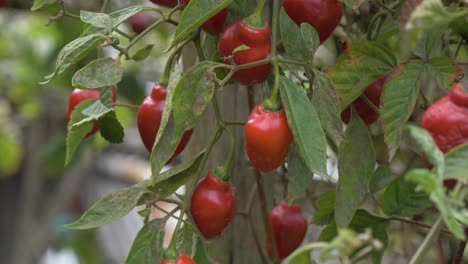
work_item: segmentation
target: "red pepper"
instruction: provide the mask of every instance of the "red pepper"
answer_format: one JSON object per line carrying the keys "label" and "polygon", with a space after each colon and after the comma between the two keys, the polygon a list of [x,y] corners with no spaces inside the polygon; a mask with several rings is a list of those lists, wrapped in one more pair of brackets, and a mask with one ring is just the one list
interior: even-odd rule
{"label": "red pepper", "polygon": [[[375,111],[361,98],[357,98],[352,104],[357,113],[363,120],[368,126],[376,121],[377,121],[380,116],[380,113]],[[381,103],[381,99],[382,89],[389,75],[385,75],[368,86],[364,92],[364,95],[377,107],[379,107]],[[351,110],[349,106],[341,113],[341,118],[344,123],[348,124],[350,120]]]}
{"label": "red pepper", "polygon": [[[282,201],[279,205],[272,209],[269,215],[270,220],[278,254],[280,259],[284,259],[300,246],[304,238],[307,231],[307,222],[302,214],[300,205],[293,205],[289,206],[286,202]],[[271,250],[267,243],[267,248],[270,253]]]}
{"label": "red pepper", "polygon": [[191,213],[193,218],[201,233],[208,239],[218,236],[229,225],[236,213],[236,198],[234,186],[230,183],[223,183],[210,172],[209,172],[207,176],[202,180],[196,188],[191,199]]}
{"label": "red pepper", "polygon": [[[203,30],[213,35],[216,35],[222,32],[228,14],[228,10],[229,9],[225,8],[219,12],[215,15],[206,21],[201,27]],[[183,0],[184,4],[187,5],[191,1],[189,0]]]}
{"label": "red pepper", "polygon": [[[436,144],[443,153],[446,153],[457,146],[468,143],[468,93],[464,93],[462,89],[462,83],[457,83],[452,90],[449,95],[443,97],[431,105],[424,114],[422,121],[422,127],[424,128],[430,133]],[[456,180],[451,179],[447,179],[443,182],[448,189],[452,189],[456,185]],[[432,166],[423,155],[423,160],[426,164],[427,167],[432,168]]]}
{"label": "red pepper", "polygon": [[[152,90],[150,95],[144,99],[142,103],[139,108],[138,115],[138,127],[142,141],[149,152],[152,152],[152,148],[157,134],[160,127],[166,95],[166,87],[155,85]],[[189,140],[193,131],[194,130],[190,130],[185,132],[171,159],[168,162],[174,157],[181,153],[188,143]]]}
{"label": "red pepper", "polygon": [[246,124],[244,129],[246,141],[246,151],[249,158],[255,169],[262,172],[269,172],[279,167],[284,160],[287,154],[289,145],[293,138],[292,133],[288,125],[286,115],[284,110],[277,112],[269,112],[263,110],[263,104],[258,104],[253,110]]}
{"label": "red pepper", "polygon": [[145,30],[150,26],[151,26],[154,21],[153,17],[150,15],[146,13],[142,12],[136,14],[129,19],[129,22],[130,26],[135,33],[139,34]]}
{"label": "red pepper", "polygon": [[[72,92],[69,97],[69,102],[67,112],[66,114],[67,122],[69,122],[71,118],[71,115],[76,106],[77,105],[83,101],[87,99],[98,100],[100,96],[100,90],[99,88],[93,89],[81,89],[75,88]],[[87,138],[93,135],[97,132],[99,128],[97,124],[98,123],[95,123],[92,129],[86,136],[86,138]],[[112,97],[112,101],[115,102],[117,99],[117,92],[114,86],[111,86]]]}
{"label": "red pepper", "polygon": [[176,261],[164,260],[159,263],[162,264],[196,264],[196,262],[192,259],[186,255],[182,253],[181,253]]}
{"label": "red pepper", "polygon": [[301,23],[307,23],[313,26],[318,33],[321,43],[325,42],[333,32],[338,25],[342,17],[343,9],[341,2],[337,0],[284,0],[282,5],[288,15],[299,27]]}
{"label": "red pepper", "polygon": [[[234,56],[232,58],[236,65],[240,65],[250,63],[264,59],[269,56],[271,49],[271,44],[270,29],[269,24],[262,29],[252,28],[247,24],[240,21],[236,21],[227,27],[221,35],[218,45],[218,49],[222,57]],[[272,69],[271,63],[267,63],[261,65],[246,69],[236,71],[233,76],[234,79],[245,85],[251,85],[265,81],[270,76]],[[249,49],[237,51],[233,55],[233,51],[241,45],[246,45]],[[225,64],[231,64],[231,59],[225,59]]]}
{"label": "red pepper", "polygon": [[158,5],[172,8],[177,6],[179,1],[177,0],[149,0],[153,3]]}

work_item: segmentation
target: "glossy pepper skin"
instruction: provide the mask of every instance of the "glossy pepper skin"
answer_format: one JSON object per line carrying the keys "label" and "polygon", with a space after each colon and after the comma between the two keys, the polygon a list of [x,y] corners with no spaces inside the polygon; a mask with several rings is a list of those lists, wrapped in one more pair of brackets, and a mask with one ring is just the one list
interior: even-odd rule
{"label": "glossy pepper skin", "polygon": [[[233,55],[233,60],[236,65],[240,65],[250,63],[264,59],[269,56],[271,49],[270,25],[268,25],[261,29],[250,28],[245,22],[237,21],[228,26],[221,35],[218,45],[218,49],[222,57],[232,56],[233,51],[238,47],[245,44],[249,49],[238,51]],[[271,63],[264,64],[235,72],[232,78],[245,85],[251,85],[265,81],[270,76],[272,69]],[[231,64],[231,59],[226,59],[225,64]]]}
{"label": "glossy pepper skin", "polygon": [[[366,124],[369,125],[377,121],[380,116],[380,113],[375,111],[362,99],[359,96],[352,104],[357,112],[357,113]],[[381,101],[382,89],[389,75],[385,75],[374,82],[368,86],[364,92],[364,94],[375,106],[380,107]],[[341,118],[344,123],[348,124],[350,120],[351,108],[347,107],[341,114]]]}
{"label": "glossy pepper skin", "polygon": [[196,262],[192,259],[186,255],[182,253],[181,253],[177,259],[176,261],[164,260],[161,261],[160,264],[196,264]]}
{"label": "glossy pepper skin", "polygon": [[[77,105],[83,101],[87,99],[98,100],[100,96],[100,90],[99,88],[93,89],[81,89],[75,88],[72,92],[69,97],[69,102],[67,111],[66,116],[67,122],[69,122],[71,118],[71,115],[76,106]],[[86,138],[90,137],[95,134],[98,130],[99,129],[97,123],[95,123],[91,131],[86,135]],[[112,96],[112,100],[114,103],[117,99],[117,92],[114,86],[111,87]]]}
{"label": "glossy pepper skin", "polygon": [[224,229],[228,226],[234,217],[236,212],[236,196],[234,186],[230,183],[223,183],[210,172],[209,172],[207,176],[201,181],[194,191],[191,201],[191,214],[196,224],[203,235],[208,239],[215,237],[221,234]]}
{"label": "glossy pepper skin", "polygon": [[287,122],[287,118],[284,110],[277,112],[269,112],[263,110],[263,104],[258,104],[253,110],[244,128],[246,143],[246,151],[249,158],[255,169],[262,172],[271,172],[280,166],[284,160],[288,151],[288,147],[292,140],[293,136]]}
{"label": "glossy pepper skin", "polygon": [[[139,108],[137,120],[138,127],[141,138],[147,150],[151,152],[157,134],[160,126],[163,113],[163,110],[167,92],[166,87],[155,85],[152,90],[149,96],[145,98]],[[188,143],[190,138],[193,131],[190,130],[185,132],[183,136],[173,155],[169,161],[180,153],[181,153]]]}
{"label": "glossy pepper skin", "polygon": [[342,17],[343,9],[341,2],[337,0],[284,0],[282,5],[290,18],[300,27],[300,23],[307,23],[313,26],[316,30],[319,36],[321,43],[324,43],[330,36],[338,25]]}
{"label": "glossy pepper skin", "polygon": [[[301,207],[297,205],[288,206],[286,202],[282,201],[281,203],[271,210],[269,216],[276,245],[277,251],[280,259],[283,259],[290,255],[293,251],[299,247],[303,240],[307,231],[307,222],[302,214]],[[270,251],[269,246],[267,246],[269,252]]]}
{"label": "glossy pepper skin", "polygon": [[[225,8],[222,10],[202,24],[201,28],[206,32],[207,32],[213,35],[217,35],[221,33],[224,27],[228,13],[228,10],[229,9]],[[191,1],[189,0],[183,0],[184,4],[187,5]]]}
{"label": "glossy pepper skin", "polygon": [[150,0],[150,2],[151,2],[158,5],[172,8],[176,6],[177,6],[178,2],[178,0]]}
{"label": "glossy pepper skin", "polygon": [[[443,153],[446,153],[455,147],[463,144],[468,143],[468,93],[466,93],[461,89],[462,83],[457,83],[452,90],[449,95],[443,97],[431,105],[424,114],[422,121],[422,127],[424,128],[430,133],[436,144]],[[452,179],[445,179],[444,184],[448,189],[452,189],[455,185],[456,181]],[[423,157],[427,167],[431,168],[433,166]]]}
{"label": "glossy pepper skin", "polygon": [[153,17],[150,15],[146,13],[142,12],[136,14],[129,19],[129,23],[132,30],[134,33],[139,34],[145,30],[150,26],[151,26],[154,21]]}

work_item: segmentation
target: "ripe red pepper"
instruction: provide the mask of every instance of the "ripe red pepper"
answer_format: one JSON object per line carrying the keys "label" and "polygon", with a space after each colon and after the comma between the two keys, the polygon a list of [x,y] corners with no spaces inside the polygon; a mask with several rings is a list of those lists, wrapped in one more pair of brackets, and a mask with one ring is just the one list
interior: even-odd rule
{"label": "ripe red pepper", "polygon": [[236,213],[236,196],[234,186],[230,183],[223,183],[210,172],[209,172],[207,176],[201,181],[194,191],[191,201],[191,214],[196,224],[203,235],[208,239],[218,236],[229,225]]}
{"label": "ripe red pepper", "polygon": [[301,23],[307,23],[313,26],[318,33],[321,43],[325,42],[333,32],[338,25],[342,17],[343,9],[341,2],[337,0],[284,0],[282,5],[288,15],[299,27]]}
{"label": "ripe red pepper", "polygon": [[182,253],[181,253],[176,261],[164,260],[161,261],[160,264],[196,264],[196,262],[192,259],[186,255]]}
{"label": "ripe red pepper", "polygon": [[146,13],[142,12],[136,14],[129,19],[129,22],[130,26],[135,33],[139,34],[145,30],[150,26],[151,26],[154,21],[153,17],[150,15]]}
{"label": "ripe red pepper", "polygon": [[[228,10],[226,7],[215,15],[206,21],[201,27],[204,31],[209,33],[213,35],[216,35],[222,32],[228,14]],[[191,1],[189,0],[183,0],[184,4],[187,5]]]}
{"label": "ripe red pepper", "polygon": [[[431,105],[424,114],[422,121],[422,127],[424,128],[430,133],[436,144],[443,153],[446,153],[455,147],[463,144],[468,143],[468,93],[464,93],[462,89],[462,83],[457,83],[452,90],[449,95],[443,97]],[[444,183],[448,189],[455,187],[456,181],[452,179],[446,179]],[[423,158],[427,166],[431,169],[432,165],[427,160]]]}
{"label": "ripe red pepper", "polygon": [[173,8],[173,7],[177,6],[179,1],[177,0],[150,0],[152,3],[162,6]]}
{"label": "ripe red pepper", "polygon": [[288,125],[286,115],[284,110],[277,112],[269,112],[263,110],[263,104],[258,104],[253,110],[246,124],[244,129],[246,141],[246,151],[249,158],[255,169],[262,172],[269,172],[274,170],[279,167],[284,160],[287,154],[289,145],[293,138],[292,133]]}
{"label": "ripe red pepper", "polygon": [[[147,97],[143,101],[139,108],[138,115],[138,120],[137,120],[139,132],[142,140],[145,146],[149,152],[152,152],[152,148],[158,132],[163,114],[163,110],[167,92],[166,87],[155,85],[152,89],[151,94]],[[181,153],[186,146],[192,134],[193,130],[190,130],[185,132],[171,159],[168,162],[174,157]]]}
{"label": "ripe red pepper", "polygon": [[[293,251],[299,247],[303,240],[307,231],[307,222],[302,214],[300,205],[293,205],[289,206],[286,202],[282,201],[281,203],[271,210],[269,216],[275,241],[278,254],[281,260],[290,255]],[[271,251],[267,243],[267,248],[269,252]]]}
{"label": "ripe red pepper", "polygon": [[5,7],[7,4],[7,0],[0,0],[0,8]]}
{"label": "ripe red pepper", "polygon": [[[100,96],[100,90],[99,88],[91,89],[81,89],[75,88],[72,92],[69,97],[69,102],[67,111],[66,116],[67,122],[69,122],[71,118],[71,115],[76,106],[77,105],[83,101],[87,99],[98,100]],[[95,123],[92,129],[86,136],[86,138],[87,138],[93,135],[97,132],[99,128],[97,124],[98,123]],[[117,99],[117,92],[114,86],[111,87],[112,96],[112,100],[114,103]]]}
{"label": "ripe red pepper", "polygon": [[[221,35],[218,45],[218,49],[222,57],[234,56],[232,58],[236,65],[240,65],[250,63],[264,59],[269,56],[271,49],[270,26],[268,25],[262,29],[252,28],[247,24],[240,21],[236,21],[227,27]],[[245,85],[251,85],[265,81],[271,75],[272,68],[271,63],[265,64],[246,69],[240,70],[235,72],[232,78]],[[241,45],[245,45],[249,47],[249,49],[238,51],[233,55],[234,50]],[[226,59],[225,64],[231,64],[231,59]]]}
{"label": "ripe red pepper", "polygon": [[[380,117],[380,113],[375,111],[362,99],[360,97],[355,100],[352,104],[357,113],[363,120],[367,125],[374,123]],[[377,107],[379,107],[381,103],[381,99],[382,89],[389,75],[385,75],[374,82],[368,86],[364,92],[364,95]],[[347,107],[341,114],[341,118],[344,123],[348,124],[350,120],[351,108]]]}

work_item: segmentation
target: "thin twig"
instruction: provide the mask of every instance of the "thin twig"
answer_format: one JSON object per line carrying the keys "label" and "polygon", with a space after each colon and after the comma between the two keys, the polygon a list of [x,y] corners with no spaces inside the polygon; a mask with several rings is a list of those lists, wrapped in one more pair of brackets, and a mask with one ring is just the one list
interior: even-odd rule
{"label": "thin twig", "polygon": [[467,242],[467,240],[464,240],[459,242],[459,246],[456,254],[454,260],[453,264],[461,264],[462,262],[463,257],[465,248],[466,248]]}
{"label": "thin twig", "polygon": [[[404,222],[416,225],[422,227],[430,229],[434,226],[428,224],[422,223],[414,220],[403,218],[397,217],[393,217],[389,219],[392,220],[394,220],[402,222]],[[443,227],[442,232],[443,232],[447,234],[452,234],[448,229],[444,228]]]}

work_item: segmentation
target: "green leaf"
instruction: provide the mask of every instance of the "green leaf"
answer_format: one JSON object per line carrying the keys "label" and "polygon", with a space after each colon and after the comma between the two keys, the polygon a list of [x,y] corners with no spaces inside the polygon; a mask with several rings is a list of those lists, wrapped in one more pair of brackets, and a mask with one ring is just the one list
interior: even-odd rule
{"label": "green leaf", "polygon": [[384,218],[379,217],[372,215],[365,210],[359,209],[356,213],[352,220],[350,224],[350,228],[357,232],[361,233],[365,231],[367,228],[371,228],[372,232],[372,236],[382,242],[383,246],[380,251],[376,251],[371,254],[372,258],[374,264],[379,264],[388,245],[388,236],[387,231],[389,224],[389,220]]}
{"label": "green leaf", "polygon": [[435,143],[431,135],[424,129],[420,127],[412,125],[406,125],[404,130],[408,131],[411,136],[415,141],[417,145],[421,148],[423,152],[428,158],[431,163],[435,166],[437,170],[437,174],[442,178],[444,174],[445,168],[444,154],[443,154]]}
{"label": "green leaf", "polygon": [[322,194],[319,198],[317,202],[318,206],[318,211],[316,211],[313,217],[312,222],[315,224],[320,225],[324,225],[329,224],[334,221],[335,202],[336,200],[336,192],[335,190],[331,190]]}
{"label": "green leaf", "polygon": [[164,250],[163,246],[165,231],[165,219],[154,219],[144,225],[137,235],[133,243],[129,253],[125,262],[125,264],[150,264],[159,263],[162,259]]}
{"label": "green leaf", "polygon": [[131,58],[136,61],[141,61],[145,59],[150,55],[152,50],[154,46],[154,44],[149,44],[147,45],[136,52]]}
{"label": "green leaf", "polygon": [[112,104],[112,92],[110,87],[105,87],[100,90],[100,98],[91,105],[81,112],[89,118],[86,119],[91,120],[97,120],[101,117],[112,111],[113,111]]}
{"label": "green leaf", "polygon": [[116,28],[122,23],[131,17],[140,12],[145,11],[149,11],[154,10],[151,6],[139,5],[135,5],[110,13],[109,16],[111,17],[112,21],[112,31]]}
{"label": "green leaf", "polygon": [[87,119],[85,115],[82,114],[82,110],[90,106],[95,101],[91,100],[84,100],[74,108],[70,119],[66,141],[67,148],[66,149],[66,153],[65,166],[69,163],[73,155],[81,142],[85,137],[92,129],[94,125],[93,119]]}
{"label": "green leaf", "polygon": [[380,165],[374,172],[371,179],[369,186],[369,190],[371,193],[375,193],[383,189],[389,185],[392,182],[397,179],[396,177],[391,171],[389,167],[385,165]]}
{"label": "green leaf", "polygon": [[315,244],[310,244],[310,246],[305,246],[301,247],[296,250],[289,256],[285,259],[284,263],[287,264],[315,264],[316,262],[311,258],[310,254],[313,249],[311,246]]}
{"label": "green leaf", "polygon": [[115,111],[114,113],[113,111],[108,113],[102,117],[98,119],[98,123],[101,136],[109,142],[112,143],[121,143],[123,142],[124,134],[124,129],[117,117]]}
{"label": "green leaf", "polygon": [[349,55],[345,55],[340,56],[337,63],[333,66],[329,68],[328,73],[336,89],[338,95],[341,99],[341,110],[343,110],[352,102],[360,96],[369,85],[390,72],[396,64],[396,59],[391,51],[390,51],[382,45],[373,42],[363,41],[364,42],[353,43],[349,44]]}
{"label": "green leaf", "polygon": [[108,195],[99,201],[90,208],[75,222],[64,226],[67,228],[72,229],[85,229],[94,228],[117,220],[126,215],[137,205],[139,200],[144,194],[149,193],[149,189],[145,188],[146,182],[144,182],[119,190]]}
{"label": "green leaf", "polygon": [[[175,151],[182,137],[184,132],[194,128],[198,119],[204,111],[213,97],[215,90],[214,74],[211,69],[217,63],[206,61],[195,65],[187,71],[177,83],[175,87],[170,85],[166,97],[166,101],[160,128],[157,135],[151,156],[151,168],[153,177],[157,177],[164,164],[168,161]],[[172,117],[175,122],[168,122],[171,116],[170,114],[171,108],[173,112]]]}
{"label": "green leaf", "polygon": [[226,25],[228,25],[236,21],[240,21],[254,13],[256,2],[247,0],[237,0],[232,2],[229,6],[229,11],[227,19]]}
{"label": "green leaf", "polygon": [[320,123],[318,115],[314,107],[309,100],[304,90],[303,90],[293,82],[285,77],[280,77],[280,88],[281,96],[284,108],[285,108],[289,126],[291,129],[294,136],[294,140],[298,145],[305,162],[311,171],[323,177],[328,177],[326,163],[327,162],[326,155],[327,146],[325,136]]}
{"label": "green leaf", "polygon": [[455,200],[459,197],[448,197],[446,196],[444,187],[438,177],[426,169],[413,169],[404,176],[407,180],[418,184],[418,187],[422,187],[425,192],[429,193],[430,198],[435,204],[441,214],[446,225],[453,234],[460,240],[465,240],[464,228],[463,225],[468,225],[468,209],[465,208],[465,204],[461,201]]}
{"label": "green leaf", "polygon": [[288,165],[288,194],[287,199],[289,204],[292,204],[295,200],[304,196],[305,192],[309,186],[313,179],[314,174],[309,168],[301,155],[297,145],[294,141],[289,148],[289,151],[287,159]]}
{"label": "green leaf", "polygon": [[336,223],[337,222],[333,221],[331,223],[322,230],[319,236],[319,241],[330,241],[337,236],[337,228]]}
{"label": "green leaf", "polygon": [[386,81],[383,89],[383,93],[382,97],[383,105],[381,112],[384,122],[384,136],[385,142],[389,151],[389,158],[391,160],[399,147],[402,130],[413,111],[419,91],[419,79],[424,66],[423,60],[415,60],[408,63],[399,65],[394,71],[390,79]]}
{"label": "green leaf", "polygon": [[202,160],[204,156],[204,151],[202,151],[190,161],[186,163],[177,166],[167,171],[160,174],[156,178],[152,178],[151,185],[150,189],[156,191],[160,196],[164,197],[168,196],[172,194],[179,188],[186,183],[195,176],[198,170]]}
{"label": "green leaf", "polygon": [[57,2],[57,0],[34,0],[34,2],[31,8],[31,11],[35,11],[39,9],[40,9],[46,5],[52,4]]}
{"label": "green leaf", "polygon": [[447,91],[450,91],[453,87],[454,83],[462,78],[464,74],[463,70],[458,63],[457,63],[452,59],[448,57],[437,57],[429,60],[429,62],[425,64],[426,70],[430,76],[434,78],[438,85]]}
{"label": "green leaf", "polygon": [[312,61],[315,52],[320,44],[320,41],[317,33],[311,25],[303,22],[299,28],[294,21],[287,15],[282,7],[280,15],[280,30],[282,42],[286,51],[287,55],[294,59],[307,62]]}
{"label": "green leaf", "polygon": [[78,38],[67,44],[60,52],[57,58],[55,71],[51,74],[45,77],[46,80],[40,84],[45,84],[50,82],[56,75],[60,74],[73,65],[82,59],[92,50],[105,40],[105,36],[100,34],[94,34]]}
{"label": "green leaf", "polygon": [[383,194],[380,198],[380,204],[383,211],[386,215],[391,216],[411,216],[415,214],[423,211],[428,208],[432,206],[432,204],[427,194],[423,192],[419,192],[415,191],[416,184],[405,180],[404,177],[400,177],[389,185]]}
{"label": "green leaf", "polygon": [[106,29],[105,33],[110,33],[112,30],[112,20],[110,16],[108,15],[109,14],[92,12],[81,10],[80,13],[80,19],[84,22],[98,28]]}
{"label": "green leaf", "polygon": [[337,96],[333,85],[331,81],[326,74],[321,72],[317,70],[314,70],[315,77],[313,84],[313,91],[312,103],[316,109],[320,109],[322,110],[317,112],[321,123],[323,127],[325,132],[334,143],[337,146],[339,146],[344,138],[343,126],[341,121],[340,112],[340,108],[339,101]]}
{"label": "green leaf", "polygon": [[416,55],[421,58],[426,59],[432,58],[440,49],[444,35],[447,33],[447,27],[442,28],[435,26],[429,30],[423,31],[422,36],[418,36],[419,41],[416,46],[413,50]]}
{"label": "green leaf", "polygon": [[191,0],[185,8],[182,13],[175,33],[174,38],[170,46],[172,47],[187,37],[196,30],[205,22],[223,9],[230,5],[234,0]]}
{"label": "green leaf", "polygon": [[346,140],[343,141],[340,147],[338,158],[338,165],[339,177],[337,186],[335,212],[335,218],[336,222],[339,227],[347,227],[352,219],[355,212],[359,208],[367,193],[369,184],[375,165],[375,154],[370,133],[365,124],[357,115],[353,113],[351,120],[346,130],[345,135]]}
{"label": "green leaf", "polygon": [[468,144],[464,144],[456,147],[451,150],[446,154],[445,159],[445,166],[446,164],[445,170],[444,177],[448,179],[452,178],[466,181],[468,178]]}
{"label": "green leaf", "polygon": [[80,17],[82,21],[95,27],[98,28],[104,29],[103,34],[107,34],[111,32],[127,19],[140,12],[145,11],[152,10],[151,7],[142,5],[135,5],[137,6],[132,6],[113,12],[109,14],[92,12],[80,10]]}
{"label": "green leaf", "polygon": [[195,254],[197,242],[198,239],[191,225],[189,224],[184,223],[182,227],[177,234],[176,241],[176,247],[179,252],[182,252],[192,258],[194,254]]}
{"label": "green leaf", "polygon": [[123,69],[120,64],[115,63],[113,59],[109,57],[103,58],[94,60],[78,71],[74,74],[72,81],[72,86],[84,89],[90,89],[114,85],[121,81],[123,72]]}

